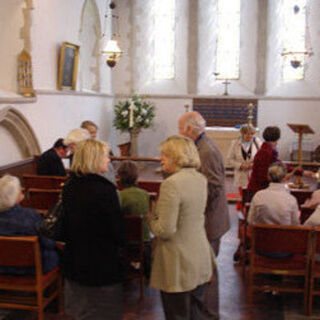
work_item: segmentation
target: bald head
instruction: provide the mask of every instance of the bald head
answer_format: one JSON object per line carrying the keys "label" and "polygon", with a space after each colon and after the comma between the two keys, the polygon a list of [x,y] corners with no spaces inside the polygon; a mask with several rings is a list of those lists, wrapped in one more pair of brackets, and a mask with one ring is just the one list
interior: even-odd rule
{"label": "bald head", "polygon": [[202,116],[198,112],[192,111],[194,112],[190,112],[186,113],[179,118],[179,133],[194,140],[196,140],[199,135],[205,130],[206,123]]}

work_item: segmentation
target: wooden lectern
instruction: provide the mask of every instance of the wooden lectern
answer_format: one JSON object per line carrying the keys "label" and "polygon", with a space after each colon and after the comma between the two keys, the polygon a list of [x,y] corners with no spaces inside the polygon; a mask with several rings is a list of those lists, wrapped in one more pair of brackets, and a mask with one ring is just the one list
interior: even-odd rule
{"label": "wooden lectern", "polygon": [[314,134],[314,131],[308,126],[310,125],[300,124],[287,124],[291,129],[294,132],[298,134],[298,165],[301,166],[302,164],[302,140],[303,134]]}
{"label": "wooden lectern", "polygon": [[[302,142],[303,134],[314,134],[314,131],[308,126],[310,125],[300,124],[287,124],[291,129],[294,132],[298,134],[298,167],[302,167]],[[290,188],[297,188],[301,189],[308,188],[308,186],[304,184],[301,180],[301,176],[299,175],[294,183],[289,185]]]}

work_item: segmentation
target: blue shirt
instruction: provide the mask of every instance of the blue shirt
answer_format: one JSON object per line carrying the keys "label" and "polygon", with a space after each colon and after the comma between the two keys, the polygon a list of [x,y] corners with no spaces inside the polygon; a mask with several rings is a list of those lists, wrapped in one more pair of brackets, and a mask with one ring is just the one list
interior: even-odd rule
{"label": "blue shirt", "polygon": [[[34,235],[39,237],[40,246],[42,262],[42,268],[44,274],[54,269],[58,264],[58,255],[55,248],[55,242],[51,240],[39,235],[38,229],[41,223],[42,218],[34,209],[21,207],[18,204],[13,207],[0,213],[0,235],[5,236],[29,236]],[[0,266],[0,273],[13,274],[27,274],[34,273],[34,267],[12,267]]]}

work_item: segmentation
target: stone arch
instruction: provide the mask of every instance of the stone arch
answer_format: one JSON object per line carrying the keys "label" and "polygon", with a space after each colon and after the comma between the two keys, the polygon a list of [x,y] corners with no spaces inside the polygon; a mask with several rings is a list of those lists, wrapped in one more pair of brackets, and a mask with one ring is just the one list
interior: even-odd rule
{"label": "stone arch", "polygon": [[7,107],[0,110],[0,126],[2,126],[10,132],[19,147],[24,158],[28,158],[41,153],[41,152],[38,140],[32,128],[25,117],[19,111],[12,107]]}
{"label": "stone arch", "polygon": [[83,5],[82,10],[79,34],[79,39],[81,43],[81,47],[80,72],[80,90],[87,90],[100,91],[100,49],[101,27],[100,17],[98,8],[95,0],[85,0]]}

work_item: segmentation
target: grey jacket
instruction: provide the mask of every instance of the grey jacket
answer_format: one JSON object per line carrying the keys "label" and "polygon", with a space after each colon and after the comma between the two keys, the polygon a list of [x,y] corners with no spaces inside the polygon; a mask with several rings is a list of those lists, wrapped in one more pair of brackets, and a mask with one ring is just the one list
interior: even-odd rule
{"label": "grey jacket", "polygon": [[213,140],[207,137],[205,133],[202,133],[195,142],[197,146],[201,162],[200,172],[206,176],[208,180],[208,196],[206,210],[205,212],[206,218],[205,224],[208,238],[210,242],[218,239],[230,229],[230,223],[229,214],[225,188],[225,170],[222,156]]}

